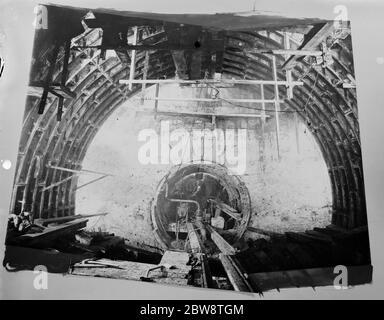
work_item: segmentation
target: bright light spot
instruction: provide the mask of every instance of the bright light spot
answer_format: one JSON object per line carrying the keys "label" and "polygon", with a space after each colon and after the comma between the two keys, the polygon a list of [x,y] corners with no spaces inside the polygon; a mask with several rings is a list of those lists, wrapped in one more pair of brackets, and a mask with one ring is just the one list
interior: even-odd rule
{"label": "bright light spot", "polygon": [[12,164],[10,160],[1,160],[2,165],[3,169],[8,170],[11,168]]}

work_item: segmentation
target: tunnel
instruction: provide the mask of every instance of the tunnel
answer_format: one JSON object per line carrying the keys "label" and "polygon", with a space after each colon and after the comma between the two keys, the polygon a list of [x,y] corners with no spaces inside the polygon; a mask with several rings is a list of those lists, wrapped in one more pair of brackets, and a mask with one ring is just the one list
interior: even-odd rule
{"label": "tunnel", "polygon": [[[127,245],[162,252],[191,252],[205,246],[210,249],[207,266],[214,266],[220,260],[226,272],[238,263],[250,274],[285,269],[324,267],[339,261],[352,265],[369,264],[366,207],[351,37],[349,21],[337,23],[321,19],[291,18],[254,13],[250,15],[176,15],[123,12],[101,9],[91,10],[48,5],[50,29],[36,31],[30,77],[10,210],[15,215],[26,212],[38,221],[66,221],[72,217],[96,215],[84,228],[88,232],[111,233],[123,239]],[[330,249],[329,237],[334,231],[353,237],[363,232],[359,242],[354,237],[345,249]],[[277,257],[281,252],[297,257],[292,259]],[[223,273],[219,267],[215,277],[221,280]],[[346,255],[355,248],[357,254]],[[232,262],[232,255],[240,262]]]}
{"label": "tunnel", "polygon": [[237,211],[231,212],[224,217],[216,218],[220,229],[224,230],[228,233],[228,237],[232,237],[231,241],[232,243],[241,238],[249,221],[251,213],[251,208],[250,197],[248,191],[242,182],[237,177],[228,175],[225,168],[217,165],[209,164],[192,164],[182,168],[177,168],[165,176],[160,183],[156,193],[151,211],[151,218],[154,228],[157,232],[160,241],[165,243],[167,247],[175,245],[178,246],[183,246],[183,242],[178,243],[179,234],[184,234],[184,239],[188,232],[185,222],[190,220],[195,221],[202,220],[204,215],[209,215],[209,218],[215,219],[215,209],[212,205],[212,201],[219,202],[224,206],[230,206],[229,212],[233,209]]}
{"label": "tunnel", "polygon": [[[47,167],[48,164],[61,166],[65,165],[74,170],[81,169],[84,156],[89,145],[99,129],[105,121],[129,96],[118,81],[129,76],[129,67],[118,58],[112,55],[105,59],[100,65],[96,63],[99,53],[91,48],[73,52],[69,64],[69,74],[68,87],[79,94],[75,99],[67,99],[64,103],[64,111],[61,121],[56,120],[57,98],[48,97],[46,109],[42,116],[35,112],[40,100],[33,91],[28,97],[23,132],[20,142],[19,155],[20,160],[17,169],[11,211],[21,211],[22,204],[38,216],[49,217],[54,211],[59,217],[75,213],[75,191],[78,177],[71,178],[65,183],[44,192],[42,184],[49,185],[69,177],[70,173]],[[294,87],[294,98],[286,103],[289,110],[298,110],[297,116],[313,134],[324,157],[332,186],[333,208],[333,223],[342,227],[351,228],[365,224],[365,206],[361,160],[361,153],[356,103],[356,96],[352,90],[339,89],[336,84],[339,80],[335,72],[329,71],[325,75],[310,66],[304,59],[292,71],[294,76],[304,81],[304,86]],[[244,57],[238,55],[232,48],[226,51],[223,63],[223,72],[234,78],[251,77],[257,74],[261,79],[267,79],[271,73],[271,60],[269,56],[255,55]],[[257,45],[268,45],[272,48],[283,48],[284,35],[276,31],[266,31],[253,32],[247,31],[229,35],[235,46],[247,43]],[[149,72],[154,77],[172,77],[175,71],[175,66],[171,55],[165,51],[157,51],[149,57],[151,62]],[[334,67],[342,74],[348,70],[353,73],[353,64],[344,65],[341,61],[351,57],[351,48],[348,36],[345,41],[337,45]],[[88,29],[73,39],[77,43],[98,43],[101,39],[100,29]],[[138,55],[136,72],[138,77],[142,73],[145,60],[144,54]],[[164,33],[158,32],[148,35],[148,41],[163,41]],[[59,66],[53,76],[59,80],[61,73]],[[283,57],[276,56],[277,63],[281,63]],[[140,86],[135,84],[133,92],[139,90]],[[278,71],[277,76],[282,80],[283,74]],[[44,72],[44,65],[37,66]],[[61,51],[61,62],[65,53]],[[292,46],[298,45],[291,39]],[[31,84],[37,84],[37,79]]]}
{"label": "tunnel", "polygon": [[[312,133],[291,114],[280,115],[280,158],[278,157],[275,134],[275,120],[268,119],[263,130],[258,119],[239,120],[235,118],[217,118],[214,126],[210,119],[164,114],[158,114],[156,119],[147,111],[152,109],[152,101],[138,105],[133,98],[111,114],[99,130],[84,156],[83,166],[97,172],[110,173],[104,179],[88,184],[94,177],[86,175],[80,176],[78,185],[83,187],[76,191],[76,214],[110,212],[107,216],[101,218],[89,225],[90,229],[108,230],[127,238],[165,248],[173,248],[175,225],[168,222],[167,210],[175,217],[181,202],[170,202],[169,198],[191,200],[199,198],[200,213],[207,211],[207,200],[213,199],[224,189],[218,200],[234,209],[243,217],[236,223],[237,227],[223,228],[233,230],[222,234],[231,243],[235,243],[241,238],[257,238],[258,234],[248,231],[249,226],[273,232],[290,231],[303,231],[316,227],[323,227],[331,223],[332,209],[332,197],[331,184],[324,159]],[[196,89],[168,85],[161,88],[160,93],[194,97]],[[192,108],[189,104],[183,106],[180,102],[159,102],[159,110],[178,110]],[[199,190],[200,196],[191,196],[199,184],[207,180],[209,185]],[[196,204],[186,202],[192,215],[196,210]],[[169,195],[165,196],[167,186],[177,185],[180,190],[168,189]],[[229,140],[228,146],[235,142],[233,150],[223,150]],[[235,220],[225,213],[224,218],[232,224]],[[238,92],[245,97],[249,97],[248,91]],[[185,237],[185,226],[179,237]],[[150,95],[154,88],[147,88]],[[241,147],[245,151],[242,159]],[[202,138],[203,143],[195,145]],[[221,133],[223,140],[218,139]],[[211,209],[210,215],[215,216]],[[99,175],[93,175],[97,180]]]}

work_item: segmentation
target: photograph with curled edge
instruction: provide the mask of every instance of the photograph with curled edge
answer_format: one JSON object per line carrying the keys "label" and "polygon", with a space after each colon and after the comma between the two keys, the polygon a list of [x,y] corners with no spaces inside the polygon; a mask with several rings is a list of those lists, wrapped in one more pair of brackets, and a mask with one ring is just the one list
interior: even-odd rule
{"label": "photograph with curled edge", "polygon": [[242,13],[186,14],[152,13],[99,8],[93,9],[41,4],[37,9],[29,80],[8,221],[3,266],[8,271],[32,270],[41,265],[50,273],[133,280],[162,284],[259,293],[289,287],[352,286],[369,283],[373,280],[370,254],[350,21],[287,16],[256,10]]}

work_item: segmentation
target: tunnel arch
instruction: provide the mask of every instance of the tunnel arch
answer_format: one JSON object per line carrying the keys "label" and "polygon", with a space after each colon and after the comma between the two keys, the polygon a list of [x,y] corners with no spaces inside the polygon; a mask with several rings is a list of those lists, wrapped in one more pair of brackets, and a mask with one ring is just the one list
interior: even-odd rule
{"label": "tunnel arch", "polygon": [[[63,117],[59,123],[56,119],[57,99],[49,99],[44,115],[37,115],[39,96],[29,96],[23,122],[23,134],[21,138],[11,207],[11,211],[31,210],[35,217],[65,216],[74,214],[75,196],[77,177],[71,177],[71,173],[50,168],[46,165],[56,165],[76,170],[80,169],[87,149],[98,130],[111,113],[141,88],[136,84],[130,93],[118,81],[129,77],[129,67],[116,57],[108,57],[99,64],[98,59],[99,53],[92,48],[78,51],[74,51],[69,64],[68,87],[76,93],[76,98],[65,100]],[[304,60],[293,69],[293,77],[304,81],[304,86],[294,88],[294,98],[288,102],[286,111],[295,111],[313,134],[321,150],[329,172],[333,195],[333,214],[332,223],[343,228],[353,228],[366,224],[366,214],[356,95],[354,88],[346,90],[338,87],[339,75],[343,69],[353,74],[353,64],[346,65],[338,58],[344,54],[352,60],[352,55],[349,38],[340,46],[338,55],[334,54],[332,58],[338,70],[325,69],[323,74]],[[223,75],[240,79],[250,79],[255,78],[268,80],[272,73],[271,58],[261,54],[241,55],[233,53],[230,48],[225,51],[223,67]],[[244,41],[257,47],[267,45],[271,48],[283,48],[283,34],[277,31],[258,32],[238,31],[232,35],[234,41]],[[173,78],[175,73],[174,63],[169,52],[164,50],[151,52],[148,74],[148,78]],[[92,44],[100,42],[101,36],[99,30],[88,29],[73,42],[88,42]],[[142,78],[144,58],[143,52],[138,52],[136,67],[136,78]],[[61,50],[53,79],[60,80],[63,61],[63,53]],[[156,33],[151,36],[159,43],[167,43],[165,33]],[[64,179],[69,181],[56,187],[43,191],[45,187],[54,184]],[[282,72],[278,72],[278,79],[282,80],[286,78]],[[277,63],[283,63],[283,57],[276,56]],[[294,49],[298,44],[291,40],[291,45]],[[331,93],[324,96],[325,89]],[[273,90],[266,90],[270,95]]]}
{"label": "tunnel arch", "polygon": [[164,198],[164,192],[168,193],[168,185],[174,184],[191,175],[202,174],[212,178],[218,181],[226,192],[228,199],[224,200],[233,208],[236,208],[241,214],[241,220],[229,228],[235,232],[227,239],[232,243],[238,241],[243,235],[251,218],[251,199],[246,185],[237,176],[228,174],[228,169],[223,166],[213,162],[206,162],[192,162],[181,165],[174,166],[163,178],[158,184],[154,198],[152,202],[150,218],[156,240],[165,248],[172,247],[172,238],[164,228],[164,223],[160,220],[164,220],[164,211],[161,210],[162,201]]}

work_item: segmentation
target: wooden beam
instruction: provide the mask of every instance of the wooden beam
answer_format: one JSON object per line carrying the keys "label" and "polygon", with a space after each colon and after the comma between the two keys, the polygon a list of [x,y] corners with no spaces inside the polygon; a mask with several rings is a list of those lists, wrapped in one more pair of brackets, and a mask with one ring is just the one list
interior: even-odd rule
{"label": "wooden beam", "polygon": [[224,41],[219,39],[220,40],[212,40],[198,48],[196,48],[194,43],[195,42],[191,41],[190,45],[182,45],[179,43],[173,43],[169,41],[151,45],[152,44],[140,44],[112,45],[108,45],[104,44],[100,45],[80,45],[71,47],[76,50],[81,49],[85,49],[120,50],[139,50],[143,51],[148,50],[163,50],[167,51],[174,50],[190,50],[194,51],[198,50],[207,51],[224,51]]}
{"label": "wooden beam", "polygon": [[64,217],[51,218],[43,219],[36,219],[35,218],[34,223],[39,225],[46,226],[51,223],[63,223],[67,222],[84,218],[87,218],[99,216],[104,216],[108,214],[109,213],[98,213],[100,214],[81,215],[76,215]]}
{"label": "wooden beam", "polygon": [[[76,94],[65,87],[60,85],[52,84],[48,87],[48,91],[56,95],[59,95],[65,98],[75,98]],[[44,91],[43,83],[39,82],[33,82],[28,88],[27,95],[30,96],[38,97],[40,98]]]}
{"label": "wooden beam", "polygon": [[[287,88],[287,98],[289,99],[293,99],[293,86],[291,85],[292,81],[292,71],[290,70],[286,70],[286,78],[288,83],[290,83],[290,84]],[[290,38],[287,32],[284,32],[284,47],[286,50],[290,50]],[[288,54],[285,54],[284,56],[286,60],[290,57]],[[322,54],[321,50],[320,53],[321,54]]]}
{"label": "wooden beam", "polygon": [[198,254],[200,262],[201,262],[202,273],[203,287],[208,288],[217,288],[217,287],[212,280],[212,275],[210,270],[208,261],[206,255],[203,253],[199,253],[201,254]]}
{"label": "wooden beam", "polygon": [[[132,80],[126,79],[122,79],[118,81],[121,84],[130,84],[128,83],[137,84],[187,84],[225,84],[248,85],[275,85],[276,81],[272,80],[254,80],[232,79],[222,79],[218,80],[212,79],[188,80],[166,79],[138,79]],[[288,86],[290,82],[284,81],[277,81],[277,83],[277,85]],[[293,81],[292,84],[296,86],[296,85],[300,86],[304,85],[302,81]]]}
{"label": "wooden beam", "polygon": [[[167,98],[151,97],[147,97],[143,99],[145,100],[164,101],[171,101],[178,102],[176,101],[195,102],[221,102],[219,101],[226,102],[248,103],[273,103],[277,102],[273,99],[268,99],[264,100],[258,99],[244,99],[238,98],[240,99],[228,98],[223,99],[219,98],[185,98],[181,97],[173,98]],[[284,103],[284,100],[280,100],[279,103]]]}
{"label": "wooden beam", "polygon": [[103,176],[96,178],[75,188],[73,191],[75,191],[88,185],[103,179],[109,176],[107,175],[103,175]]}
{"label": "wooden beam", "polygon": [[215,199],[209,199],[208,201],[214,204],[214,206],[215,206],[236,220],[241,220],[241,215],[238,211],[226,204],[222,202],[214,200]]}
{"label": "wooden beam", "polygon": [[47,163],[46,167],[49,168],[63,171],[76,173],[81,174],[96,174],[110,176],[114,176],[111,174],[105,173],[97,171],[82,169],[78,170],[66,168],[64,167],[56,166],[48,164]]}
{"label": "wooden beam", "polygon": [[62,180],[52,184],[48,186],[43,188],[42,191],[44,191],[49,190],[62,184],[74,178],[77,175],[72,175]]}
{"label": "wooden beam", "polygon": [[65,43],[64,48],[64,56],[63,67],[61,75],[61,86],[65,87],[68,75],[68,67],[70,54],[71,40],[69,40]]}
{"label": "wooden beam", "polygon": [[211,226],[207,225],[207,228],[210,233],[211,239],[216,245],[223,254],[228,255],[232,255],[236,254],[237,250],[230,245],[221,235],[214,230]]}
{"label": "wooden beam", "polygon": [[[185,116],[206,117],[214,117],[218,118],[223,117],[228,117],[249,118],[266,118],[270,117],[267,115],[263,116],[262,114],[242,113],[244,114],[236,113],[233,114],[229,113],[225,113],[217,114],[213,113],[195,112],[182,112],[174,111],[176,112],[168,111],[157,111],[156,113],[157,115],[174,116]],[[150,112],[152,111],[147,111]]]}
{"label": "wooden beam", "polygon": [[[131,53],[131,62],[129,72],[130,70],[129,78],[131,82],[135,77],[136,61],[136,50],[132,50]],[[133,45],[137,45],[138,35],[138,27],[133,27],[134,32],[133,37]],[[128,89],[131,91],[132,89],[132,83],[133,82],[129,83]]]}
{"label": "wooden beam", "polygon": [[[157,118],[158,106],[158,100],[155,100],[154,111],[154,116],[155,120]],[[155,98],[157,99],[159,95],[159,91],[160,87],[159,83],[156,84],[155,93]],[[145,98],[143,96],[141,101],[144,101]]]}
{"label": "wooden beam", "polygon": [[273,56],[272,57],[273,76],[275,83],[274,89],[275,97],[274,103],[275,111],[276,133],[276,137],[277,155],[279,161],[280,159],[280,135],[279,114],[280,110],[279,89],[277,83],[276,85],[277,77],[277,73],[276,58],[277,57]]}
{"label": "wooden beam", "polygon": [[300,56],[320,56],[324,53],[323,52],[319,50],[292,50],[288,48],[289,49],[247,49],[243,51],[246,53],[269,54],[278,55]]}
{"label": "wooden beam", "polygon": [[[300,50],[311,51],[316,49],[334,29],[333,22],[329,22],[324,24],[318,24],[313,27],[305,37],[302,45],[297,49]],[[294,68],[297,64],[301,56],[294,55],[289,58],[282,66],[283,69],[290,69]]]}
{"label": "wooden beam", "polygon": [[61,121],[63,109],[64,99],[63,97],[59,97],[58,100],[57,117],[57,121]]}
{"label": "wooden beam", "polygon": [[228,256],[222,253],[219,253],[219,258],[225,270],[229,280],[233,287],[235,291],[246,292],[253,292],[251,285],[250,285],[245,277],[235,265],[234,261]]}
{"label": "wooden beam", "polygon": [[[147,76],[149,68],[149,58],[150,54],[149,51],[146,51],[145,54],[144,64],[143,71],[143,79],[144,81],[147,80]],[[141,102],[142,106],[144,104],[144,100],[146,87],[146,83],[144,82],[142,83],[141,96]],[[132,82],[129,83],[132,85]],[[130,80],[131,82],[131,79]]]}
{"label": "wooden beam", "polygon": [[187,223],[188,237],[190,246],[192,253],[199,253],[203,252],[203,247],[201,243],[200,238],[197,233],[193,224],[191,223]]}
{"label": "wooden beam", "polygon": [[49,64],[50,63],[47,75],[44,81],[44,87],[42,95],[40,101],[38,110],[38,114],[43,114],[44,112],[45,107],[48,94],[50,85],[52,81],[54,70],[55,70],[56,62],[59,50],[59,47],[57,43],[55,43],[55,46],[52,52],[52,54],[49,60]]}
{"label": "wooden beam", "polygon": [[354,89],[356,88],[356,84],[348,83],[343,83],[342,87],[345,89]]}

